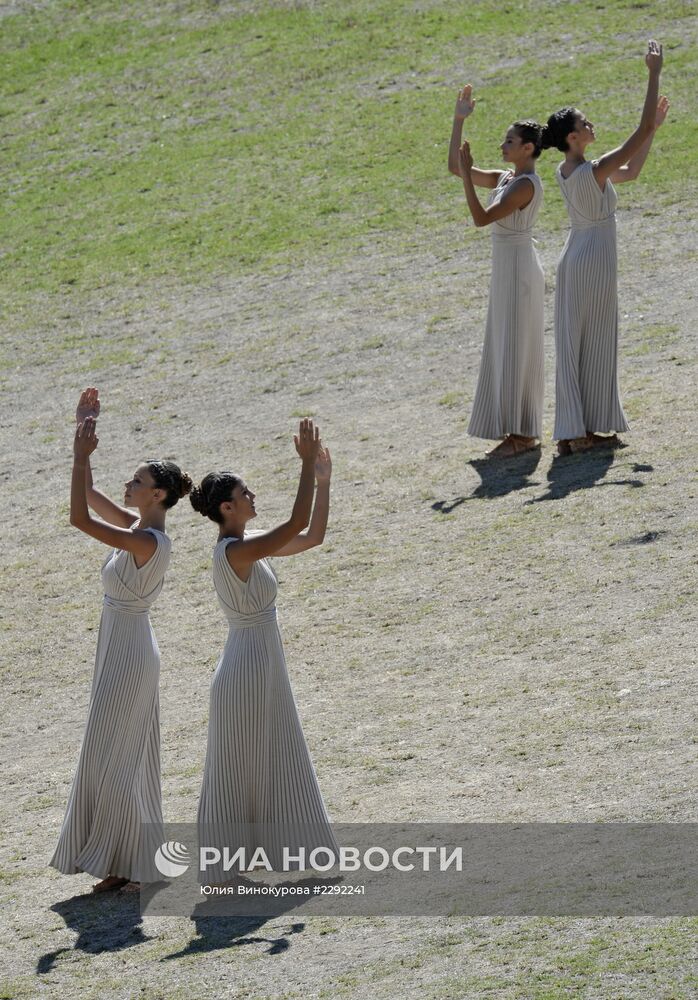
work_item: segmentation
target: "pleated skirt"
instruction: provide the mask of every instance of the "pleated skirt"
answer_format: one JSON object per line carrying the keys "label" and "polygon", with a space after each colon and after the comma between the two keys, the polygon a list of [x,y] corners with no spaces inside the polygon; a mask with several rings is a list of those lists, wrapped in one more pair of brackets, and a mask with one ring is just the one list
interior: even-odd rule
{"label": "pleated skirt", "polygon": [[147,614],[123,614],[105,606],[101,620],[95,669],[86,729],[59,841],[50,865],[65,874],[86,872],[99,879],[112,875],[135,881],[142,881],[142,823],[152,824],[151,830],[162,825],[158,684],[160,663],[159,651]]}
{"label": "pleated skirt", "polygon": [[515,234],[510,237],[493,237],[492,274],[486,327],[482,358],[468,431],[468,435],[489,439],[500,439],[511,433],[534,438],[541,436],[544,380],[543,353],[544,319],[544,274],[532,240]]}
{"label": "pleated skirt", "polygon": [[[275,620],[249,628],[231,627],[224,652],[214,674],[211,688],[207,754],[197,819],[201,837],[213,847],[228,842],[232,830],[244,838],[248,856],[258,847],[263,847],[274,864],[274,870],[281,870],[279,849],[286,833],[300,831],[308,852],[316,846],[336,846],[294,700],[278,627]],[[227,878],[221,867],[210,867],[205,880],[219,883]]]}
{"label": "pleated skirt", "polygon": [[618,337],[617,260],[615,224],[610,220],[602,224],[571,230],[558,265],[555,301],[556,393],[555,421],[553,436],[557,441],[583,437],[587,432],[610,433],[630,429],[621,404],[618,382]]}

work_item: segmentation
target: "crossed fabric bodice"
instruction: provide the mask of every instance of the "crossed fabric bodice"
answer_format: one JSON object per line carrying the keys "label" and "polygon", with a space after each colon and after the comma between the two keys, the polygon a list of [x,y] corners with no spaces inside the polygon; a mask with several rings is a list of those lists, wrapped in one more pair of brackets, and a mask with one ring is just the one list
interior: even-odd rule
{"label": "crossed fabric bodice", "polygon": [[218,542],[214,550],[213,569],[214,584],[220,605],[230,626],[236,628],[250,628],[276,621],[276,612],[277,578],[267,559],[259,559],[252,565],[249,578],[245,582],[239,578],[228,561],[226,553],[227,545],[235,539],[225,538]]}
{"label": "crossed fabric bodice", "polygon": [[118,613],[134,615],[146,615],[162,589],[165,573],[170,560],[171,547],[170,538],[163,532],[149,528],[147,530],[155,537],[157,544],[155,552],[143,566],[137,567],[132,553],[121,549],[114,550],[108,555],[103,564],[101,574],[104,591],[104,606]]}

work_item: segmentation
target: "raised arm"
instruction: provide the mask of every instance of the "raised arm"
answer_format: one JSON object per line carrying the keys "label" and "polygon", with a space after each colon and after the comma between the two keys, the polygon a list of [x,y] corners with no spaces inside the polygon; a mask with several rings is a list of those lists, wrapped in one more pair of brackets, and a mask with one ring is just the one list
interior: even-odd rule
{"label": "raised arm", "polygon": [[641,149],[646,142],[651,139],[654,129],[658,103],[659,79],[663,62],[662,46],[650,39],[645,60],[649,73],[645,101],[639,126],[621,146],[605,154],[593,166],[594,177],[602,190],[607,180],[620,168],[627,164]]}
{"label": "raised arm", "polygon": [[639,175],[649,153],[655,133],[665,120],[671,103],[666,96],[661,96],[658,101],[653,131],[643,144],[640,149],[629,161],[626,165],[619,168],[611,175],[611,181],[615,184],[635,180]]}
{"label": "raised arm", "polygon": [[320,545],[324,540],[328,518],[330,498],[330,485],[332,465],[329,449],[320,447],[315,465],[316,490],[314,504],[309,526],[307,530],[300,533],[282,548],[275,552],[276,556],[287,556],[294,555]]}
{"label": "raised arm", "polygon": [[299,483],[295,502],[289,519],[270,531],[245,539],[231,541],[226,549],[226,556],[230,565],[241,579],[246,579],[254,562],[265,557],[275,555],[309,525],[314,492],[315,472],[315,464],[320,448],[319,428],[315,427],[312,420],[305,419],[300,422],[298,435],[294,436],[294,443],[302,462]]}
{"label": "raised arm", "polygon": [[87,417],[76,429],[74,441],[74,458],[71,485],[70,512],[70,523],[85,533],[112,547],[122,549],[133,553],[137,566],[143,566],[156,551],[157,543],[151,532],[139,529],[133,530],[113,526],[93,517],[88,510],[86,490],[86,467],[90,454],[97,448],[96,423],[95,418]]}
{"label": "raised arm", "polygon": [[509,183],[507,189],[499,201],[492,205],[487,207],[482,206],[475,191],[472,178],[472,158],[468,142],[465,140],[459,152],[459,157],[464,190],[469,209],[476,227],[483,227],[501,219],[526,206],[534,196],[534,189],[532,181],[524,176],[517,178]]}
{"label": "raised arm", "polygon": [[[113,502],[110,498],[94,487],[90,460],[88,455],[85,466],[86,496],[88,505],[102,518],[109,523],[124,528],[128,528],[138,520],[137,515],[125,508]],[[98,390],[93,387],[87,387],[81,394],[76,411],[76,424],[81,424],[88,416],[96,421],[100,412],[100,403]]]}
{"label": "raised arm", "polygon": [[[464,120],[473,112],[476,102],[472,97],[472,86],[468,84],[459,93],[455,106],[448,158],[448,169],[454,175],[460,177],[459,150],[461,145]],[[497,170],[487,171],[472,167],[471,172],[474,184],[487,188],[492,188],[496,187],[502,172]]]}

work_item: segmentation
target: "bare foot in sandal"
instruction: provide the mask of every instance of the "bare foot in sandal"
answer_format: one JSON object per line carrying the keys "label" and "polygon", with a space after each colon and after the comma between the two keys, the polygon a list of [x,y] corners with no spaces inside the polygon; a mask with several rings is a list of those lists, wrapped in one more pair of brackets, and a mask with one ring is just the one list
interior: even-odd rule
{"label": "bare foot in sandal", "polygon": [[535,438],[520,435],[510,434],[497,446],[487,453],[487,457],[494,458],[507,458],[515,456],[539,447]]}
{"label": "bare foot in sandal", "polygon": [[575,454],[591,450],[594,446],[588,434],[581,437],[574,439],[568,441],[569,448],[571,453]]}
{"label": "bare foot in sandal", "polygon": [[596,448],[613,448],[620,447],[622,443],[616,434],[605,435],[601,435],[594,433],[589,433],[587,436],[591,443],[591,447]]}
{"label": "bare foot in sandal", "polygon": [[585,436],[569,442],[572,453],[585,452],[594,449],[613,448],[622,446],[620,440],[616,434],[608,435],[600,435],[592,432],[588,432]]}
{"label": "bare foot in sandal", "polygon": [[109,876],[108,877],[95,884],[92,889],[93,893],[99,893],[119,889],[126,885],[129,880],[123,877]]}
{"label": "bare foot in sandal", "polygon": [[124,884],[120,890],[120,894],[128,894],[139,893],[141,890],[141,883],[129,881]]}

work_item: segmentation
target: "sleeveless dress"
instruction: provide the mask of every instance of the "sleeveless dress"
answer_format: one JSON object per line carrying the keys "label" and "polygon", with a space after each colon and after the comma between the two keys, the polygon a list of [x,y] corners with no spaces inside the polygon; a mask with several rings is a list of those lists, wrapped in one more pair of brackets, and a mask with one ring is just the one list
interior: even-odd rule
{"label": "sleeveless dress", "polygon": [[588,432],[606,433],[629,430],[620,400],[617,373],[618,326],[616,229],[615,225],[616,191],[608,179],[602,192],[593,175],[594,161],[587,161],[577,167],[566,180],[558,166],[557,179],[568,210],[571,228],[558,265],[555,300],[556,384],[556,411],[553,437],[558,441],[583,437]]}
{"label": "sleeveless dress", "polygon": [[102,578],[105,596],[100,625],[93,682],[85,734],[58,844],[49,865],[67,875],[85,871],[99,879],[112,875],[140,882],[141,823],[162,825],[160,773],[159,699],[158,691],[160,655],[147,612],[160,592],[171,554],[170,537],[156,529],[148,528],[158,544],[148,562],[138,569],[132,553],[115,549],[103,563]]}
{"label": "sleeveless dress", "polygon": [[[536,174],[526,174],[535,189],[528,205],[491,225],[492,243],[492,272],[486,330],[479,374],[468,431],[468,435],[490,439],[504,438],[508,434],[541,437],[544,382],[543,351],[544,323],[544,275],[532,238],[532,229],[542,203],[543,193],[542,183]],[[506,171],[489,197],[490,206],[500,201],[513,177],[513,171]]]}
{"label": "sleeveless dress", "polygon": [[[212,679],[206,761],[197,819],[201,842],[228,844],[232,832],[250,854],[261,845],[276,870],[282,870],[280,844],[290,833],[310,851],[317,845],[334,849],[334,838],[300,723],[286,667],[275,605],[278,581],[267,559],[256,560],[245,583],[238,577],[228,561],[225,550],[233,538],[224,538],[214,547],[213,578],[219,602],[229,624],[228,639]],[[210,866],[203,881],[220,882],[228,879],[221,866]]]}

